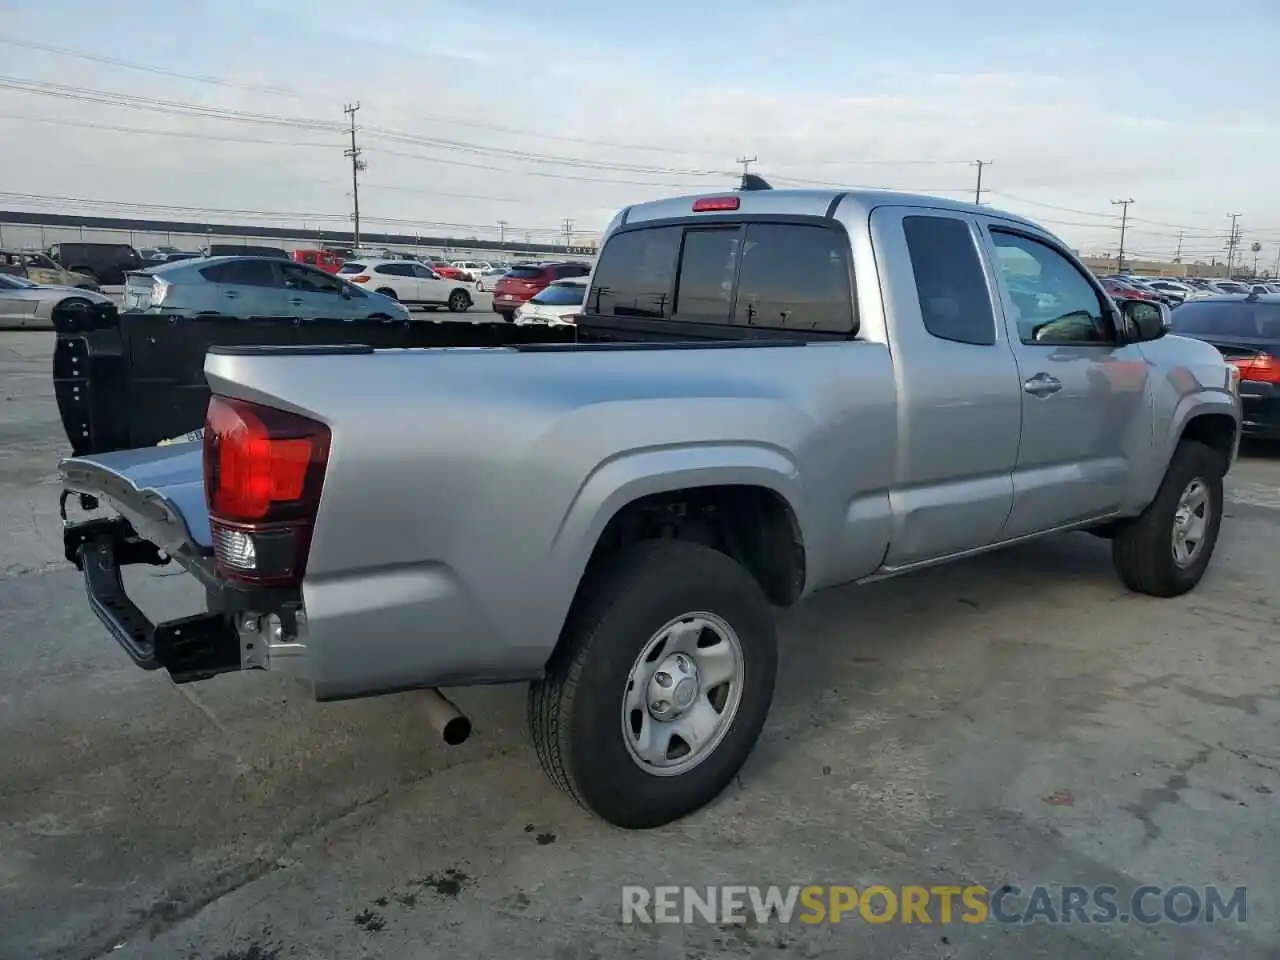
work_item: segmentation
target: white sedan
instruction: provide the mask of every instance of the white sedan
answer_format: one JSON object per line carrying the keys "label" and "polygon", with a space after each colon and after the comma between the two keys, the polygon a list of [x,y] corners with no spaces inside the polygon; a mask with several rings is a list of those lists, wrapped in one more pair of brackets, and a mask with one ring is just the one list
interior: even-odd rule
{"label": "white sedan", "polygon": [[21,277],[0,273],[0,329],[53,329],[53,313],[56,308],[89,311],[102,306],[113,306],[113,302],[109,297],[91,290],[62,286],[50,286],[38,284]]}
{"label": "white sedan", "polygon": [[575,325],[583,307],[590,280],[586,277],[575,277],[553,281],[515,311],[514,322],[518,325]]}
{"label": "white sedan", "polygon": [[464,312],[474,304],[470,282],[442,278],[428,267],[416,261],[362,258],[357,261],[344,262],[338,274],[341,278],[369,290],[397,300],[407,307],[420,306],[433,310],[443,306],[454,312]]}

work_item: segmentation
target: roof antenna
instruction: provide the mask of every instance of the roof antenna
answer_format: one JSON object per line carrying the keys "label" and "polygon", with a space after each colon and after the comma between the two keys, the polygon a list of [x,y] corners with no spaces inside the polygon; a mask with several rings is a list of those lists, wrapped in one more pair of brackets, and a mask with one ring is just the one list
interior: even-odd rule
{"label": "roof antenna", "polygon": [[767,190],[772,189],[771,185],[760,176],[748,172],[744,172],[739,189],[740,191],[759,190]]}

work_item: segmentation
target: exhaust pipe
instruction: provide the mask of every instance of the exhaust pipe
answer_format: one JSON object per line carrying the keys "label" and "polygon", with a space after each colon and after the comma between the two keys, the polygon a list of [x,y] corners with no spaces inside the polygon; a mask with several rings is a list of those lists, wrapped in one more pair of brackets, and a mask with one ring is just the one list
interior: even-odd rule
{"label": "exhaust pipe", "polygon": [[440,733],[445,743],[452,746],[461,744],[469,737],[472,727],[471,721],[449,700],[437,688],[430,688],[423,691],[426,716],[433,728]]}

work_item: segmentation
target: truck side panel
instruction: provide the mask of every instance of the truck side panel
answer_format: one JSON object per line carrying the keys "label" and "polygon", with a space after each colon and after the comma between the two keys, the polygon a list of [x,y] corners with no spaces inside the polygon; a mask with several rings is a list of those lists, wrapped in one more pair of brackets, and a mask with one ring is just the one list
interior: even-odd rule
{"label": "truck side panel", "polygon": [[[765,486],[788,500],[804,536],[810,589],[867,576],[877,568],[888,545],[887,488],[893,465],[894,386],[888,350],[878,343],[836,342],[821,345],[687,350],[660,349],[520,354],[504,350],[384,352],[361,357],[210,357],[207,372],[214,390],[292,409],[330,424],[333,442],[304,588],[309,650],[316,695],[323,700],[422,685],[512,680],[539,676],[554,645],[599,532],[617,509],[638,496],[689,486],[744,484]],[[327,388],[338,378],[348,386],[341,392]]]}

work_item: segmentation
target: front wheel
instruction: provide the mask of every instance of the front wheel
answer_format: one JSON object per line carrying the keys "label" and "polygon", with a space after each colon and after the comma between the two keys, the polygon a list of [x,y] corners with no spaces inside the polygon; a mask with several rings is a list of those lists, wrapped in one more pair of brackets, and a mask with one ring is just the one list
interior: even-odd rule
{"label": "front wheel", "polygon": [[1179,596],[1193,589],[1203,577],[1212,556],[1220,529],[1223,509],[1223,479],[1228,464],[1221,454],[1200,443],[1187,441],[1178,445],[1156,496],[1140,516],[1120,527],[1112,540],[1113,561],[1120,579],[1130,590],[1159,597]]}
{"label": "front wheel", "polygon": [[470,308],[472,301],[466,291],[458,289],[452,292],[447,303],[448,309],[452,312],[464,312]]}
{"label": "front wheel", "polygon": [[742,566],[722,553],[698,544],[666,540],[639,543],[615,556],[585,582],[544,679],[531,685],[528,703],[529,725],[539,760],[550,779],[586,808],[616,826],[632,829],[655,828],[694,812],[713,800],[734,778],[757,742],[772,700],[777,661],[775,629],[769,604],[758,584]]}

